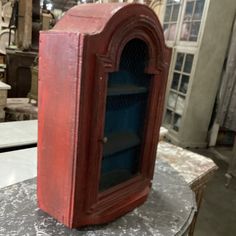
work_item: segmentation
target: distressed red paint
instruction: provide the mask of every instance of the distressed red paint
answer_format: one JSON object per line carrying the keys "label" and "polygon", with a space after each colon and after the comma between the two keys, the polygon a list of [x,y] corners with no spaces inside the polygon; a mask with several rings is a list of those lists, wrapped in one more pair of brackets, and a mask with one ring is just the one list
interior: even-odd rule
{"label": "distressed red paint", "polygon": [[[39,129],[38,152],[38,186],[37,193],[39,207],[69,227],[78,227],[93,224],[105,223],[115,219],[143,203],[146,199],[150,190],[155,162],[156,152],[162,115],[166,82],[171,52],[165,45],[161,26],[154,12],[146,6],[137,4],[116,4],[89,4],[71,8],[52,30],[40,33],[39,84]],[[148,45],[150,58],[147,73],[154,75],[151,93],[149,101],[148,122],[145,128],[145,144],[142,151],[141,173],[135,177],[102,193],[98,192],[102,151],[102,142],[103,134],[106,90],[108,73],[118,70],[119,60],[122,51],[127,42],[135,38],[141,39]]]}

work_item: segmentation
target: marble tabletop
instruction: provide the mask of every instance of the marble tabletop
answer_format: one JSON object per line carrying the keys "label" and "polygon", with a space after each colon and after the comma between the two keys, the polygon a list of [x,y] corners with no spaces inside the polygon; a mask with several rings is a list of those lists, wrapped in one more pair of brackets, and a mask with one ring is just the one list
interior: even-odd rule
{"label": "marble tabletop", "polygon": [[70,230],[37,208],[36,191],[36,178],[31,179],[0,189],[0,236],[61,236],[78,236],[82,235],[91,236],[141,236],[165,236],[182,235],[187,231],[196,210],[195,196],[183,178],[166,162],[161,160],[157,160],[152,190],[146,202],[141,206],[117,220],[106,225],[89,227],[78,230],[74,229]]}
{"label": "marble tabletop", "polygon": [[0,153],[0,188],[1,188],[32,178],[37,176],[37,148],[31,148],[27,149],[23,149],[15,151],[7,152]]}
{"label": "marble tabletop", "polygon": [[6,122],[0,123],[0,150],[4,148],[9,148],[26,145],[37,144],[37,120],[26,120],[28,121],[24,121]]}
{"label": "marble tabletop", "polygon": [[167,162],[183,177],[189,186],[193,187],[197,185],[200,180],[204,184],[208,179],[215,171],[218,167],[211,159],[206,157],[174,145],[164,141],[160,141],[158,145],[157,158]]}

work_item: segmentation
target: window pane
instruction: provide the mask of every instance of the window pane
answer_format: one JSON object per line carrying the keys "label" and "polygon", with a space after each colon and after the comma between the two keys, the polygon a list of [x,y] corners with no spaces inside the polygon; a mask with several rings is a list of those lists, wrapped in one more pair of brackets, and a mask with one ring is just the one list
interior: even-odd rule
{"label": "window pane", "polygon": [[170,92],[167,105],[169,108],[174,109],[175,107],[176,102],[177,98],[177,94],[172,92]]}
{"label": "window pane", "polygon": [[185,75],[182,75],[182,78],[180,86],[180,90],[179,91],[185,94],[187,93],[188,86],[189,82],[189,76]]}
{"label": "window pane", "polygon": [[178,53],[177,56],[175,68],[175,70],[181,71],[182,69],[183,62],[184,58],[184,53]]}
{"label": "window pane", "polygon": [[178,18],[179,11],[180,5],[178,4],[173,6],[173,10],[172,14],[171,21],[176,22]]}
{"label": "window pane", "polygon": [[180,0],[167,0],[167,4],[173,4],[180,3],[182,1]]}
{"label": "window pane", "polygon": [[169,37],[169,24],[164,24],[163,29],[164,27],[164,36],[167,41]]}
{"label": "window pane", "polygon": [[168,31],[170,31],[168,33],[168,37],[165,39],[172,41],[175,39],[176,31],[176,24],[170,24]]}
{"label": "window pane", "polygon": [[173,112],[167,109],[166,112],[165,118],[164,121],[165,124],[171,124],[172,122],[172,120]]}
{"label": "window pane", "polygon": [[181,40],[188,41],[190,34],[191,27],[191,23],[183,23],[181,31],[181,37],[180,35]]}
{"label": "window pane", "polygon": [[175,112],[179,114],[182,115],[184,111],[185,101],[185,97],[183,96],[178,96],[177,100],[176,109],[175,111],[177,111]]}
{"label": "window pane", "polygon": [[204,8],[205,0],[188,0],[186,6],[185,12],[184,19],[182,26],[181,32],[180,39],[184,41],[197,41],[198,37],[201,20]]}
{"label": "window pane", "polygon": [[190,21],[192,17],[193,12],[194,2],[192,1],[188,2],[187,3],[185,12],[184,21]]}
{"label": "window pane", "polygon": [[184,72],[187,73],[191,73],[192,65],[193,61],[193,57],[195,57],[191,54],[187,54],[186,57],[184,68]]}
{"label": "window pane", "polygon": [[167,29],[168,31],[168,28],[169,24],[164,24],[163,27],[164,33]]}
{"label": "window pane", "polygon": [[196,3],[195,9],[193,17],[193,20],[201,20],[202,15],[204,7],[205,0],[198,0]]}
{"label": "window pane", "polygon": [[193,22],[192,25],[190,36],[189,41],[197,41],[199,30],[200,26],[200,22]]}
{"label": "window pane", "polygon": [[172,6],[167,6],[166,9],[164,20],[164,22],[169,22],[170,20]]}
{"label": "window pane", "polygon": [[175,90],[178,90],[179,81],[180,77],[180,74],[178,73],[174,73],[173,79],[172,82],[171,88]]}
{"label": "window pane", "polygon": [[177,114],[174,114],[174,121],[173,128],[175,131],[179,131],[181,120],[181,116]]}

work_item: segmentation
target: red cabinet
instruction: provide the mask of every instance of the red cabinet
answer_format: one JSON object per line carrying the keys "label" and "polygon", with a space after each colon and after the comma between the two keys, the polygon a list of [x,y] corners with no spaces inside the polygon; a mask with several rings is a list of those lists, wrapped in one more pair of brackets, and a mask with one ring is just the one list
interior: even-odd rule
{"label": "red cabinet", "polygon": [[124,214],[143,203],[146,199],[150,190],[155,162],[159,132],[162,116],[165,89],[171,51],[165,46],[162,29],[154,12],[145,5],[133,4],[116,4],[87,4],[72,8],[66,14],[53,29],[47,32],[41,32],[40,39],[39,78],[39,129],[38,152],[38,188],[37,192],[39,207],[69,227],[77,227],[86,225],[106,223]]}

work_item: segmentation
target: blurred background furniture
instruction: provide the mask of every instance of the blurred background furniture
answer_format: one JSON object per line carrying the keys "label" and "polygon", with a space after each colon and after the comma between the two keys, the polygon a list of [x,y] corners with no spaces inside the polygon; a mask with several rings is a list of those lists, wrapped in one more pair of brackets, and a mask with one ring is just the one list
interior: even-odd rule
{"label": "blurred background furniture", "polygon": [[4,110],[6,106],[7,100],[7,92],[11,87],[8,85],[0,81],[0,122],[4,121],[5,119],[5,110]]}
{"label": "blurred background furniture", "polygon": [[11,150],[21,149],[25,148],[34,147],[37,145],[37,120],[28,120],[30,121],[26,121],[6,122],[0,123],[0,152],[5,152]]}
{"label": "blurred background furniture", "polygon": [[[164,121],[164,125],[168,128],[168,139],[175,144],[184,147],[199,148],[207,146],[207,137],[213,111],[216,96],[219,86],[221,78],[222,70],[230,38],[232,26],[234,19],[236,5],[235,0],[218,1],[212,0],[183,0],[173,1],[165,0],[164,7],[165,13],[162,21],[167,45],[173,47],[172,63],[170,69],[166,98],[166,109]],[[226,21],[216,20],[218,16]]]}

